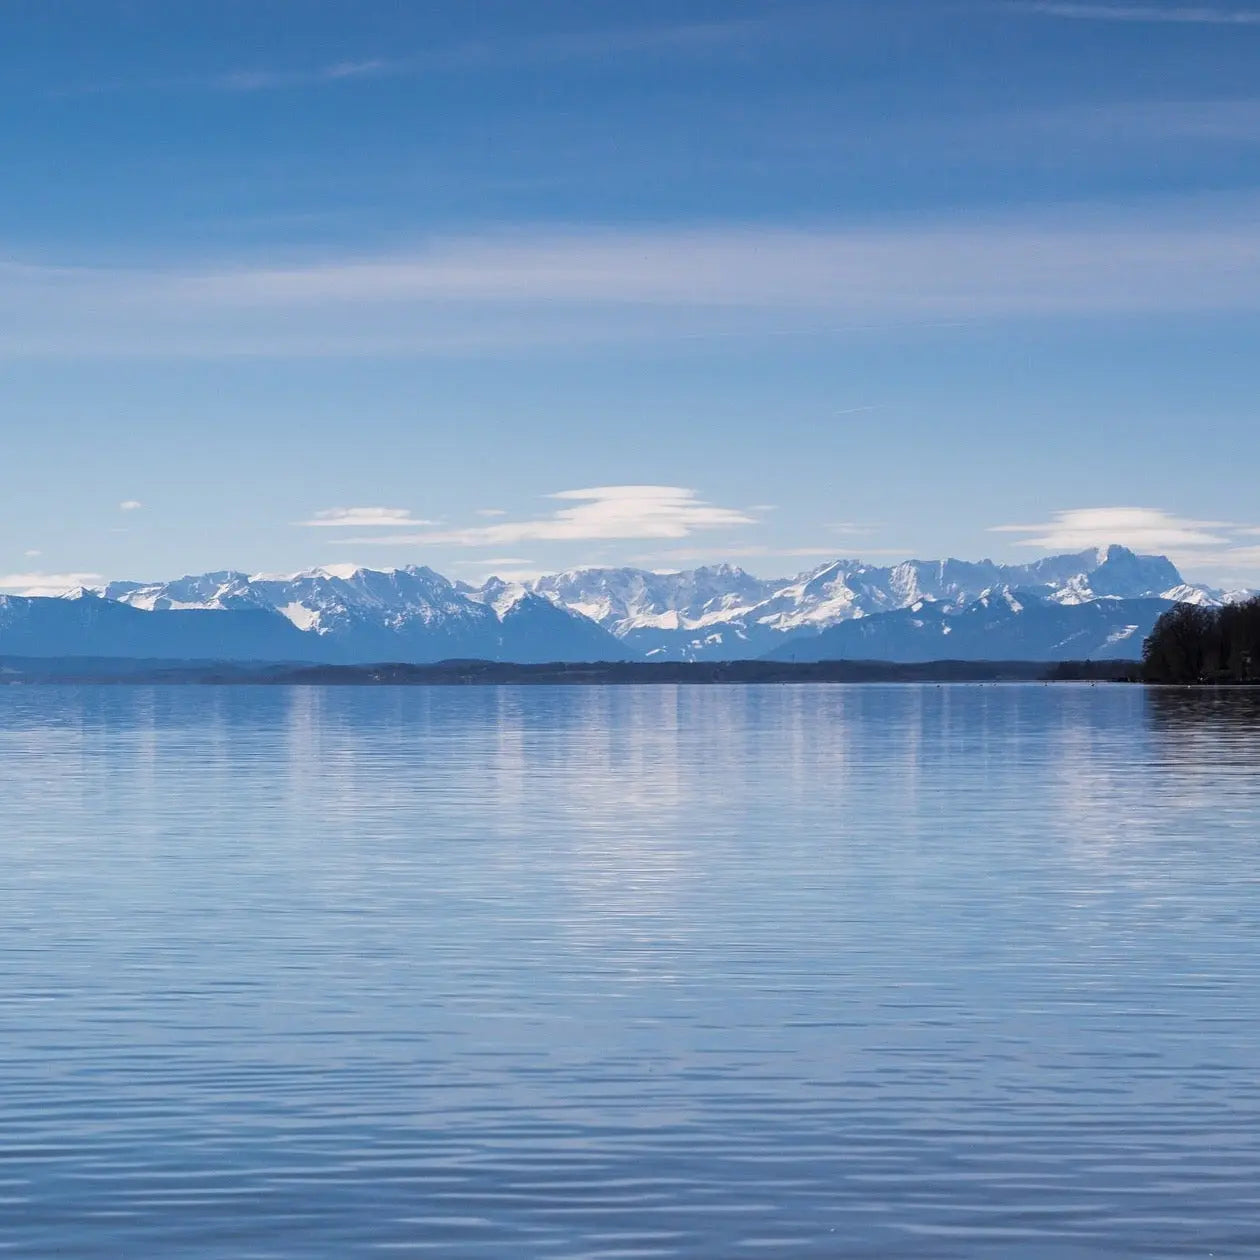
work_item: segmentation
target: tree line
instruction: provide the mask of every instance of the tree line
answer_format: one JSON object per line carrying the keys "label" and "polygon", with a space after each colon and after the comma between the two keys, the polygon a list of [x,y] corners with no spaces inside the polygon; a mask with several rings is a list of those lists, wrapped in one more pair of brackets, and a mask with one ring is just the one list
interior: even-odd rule
{"label": "tree line", "polygon": [[1160,616],[1143,647],[1142,676],[1145,682],[1167,684],[1260,683],[1260,597],[1254,597],[1244,602],[1211,608],[1179,603]]}

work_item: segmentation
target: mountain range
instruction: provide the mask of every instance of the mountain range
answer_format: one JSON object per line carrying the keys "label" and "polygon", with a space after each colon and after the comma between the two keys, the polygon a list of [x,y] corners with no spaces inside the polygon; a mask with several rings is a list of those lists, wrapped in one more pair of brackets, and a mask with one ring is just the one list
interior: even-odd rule
{"label": "mountain range", "polygon": [[791,578],[764,579],[727,564],[665,574],[631,568],[586,568],[523,581],[452,582],[429,568],[413,566],[384,570],[337,566],[280,576],[221,571],[161,582],[119,582],[58,597],[0,596],[0,654],[17,656],[143,657],[156,660],[260,660],[349,664],[389,661],[423,663],[456,658],[510,661],[793,659],[958,660],[1042,660],[1135,658],[1160,611],[1179,600],[1213,605],[1245,595],[1187,584],[1170,560],[1112,546],[1015,565],[956,560],[910,561],[887,567],[840,559]]}
{"label": "mountain range", "polygon": [[943,660],[980,661],[1001,659],[1043,661],[1130,660],[1140,658],[1143,641],[1171,601],[1159,598],[1128,599],[1107,597],[1067,605],[1038,597],[1035,592],[1006,589],[985,595],[955,611],[938,602],[921,601],[904,610],[837,623],[816,635],[788,640],[765,657],[775,661],[879,660],[909,663]]}
{"label": "mountain range", "polygon": [[1150,598],[1215,603],[1232,596],[1185,583],[1175,566],[1163,556],[1140,556],[1123,547],[1113,546],[1042,559],[1026,565],[1001,565],[988,560],[907,561],[888,567],[868,565],[859,560],[836,560],[790,579],[760,579],[728,564],[665,575],[630,569],[582,569],[539,579],[529,588],[593,619],[645,658],[704,660],[759,657],[778,649],[787,641],[817,635],[833,626],[931,602],[945,613],[953,613],[991,593],[1013,589],[1023,590],[1028,606],[1044,601],[1068,608],[1107,598]]}

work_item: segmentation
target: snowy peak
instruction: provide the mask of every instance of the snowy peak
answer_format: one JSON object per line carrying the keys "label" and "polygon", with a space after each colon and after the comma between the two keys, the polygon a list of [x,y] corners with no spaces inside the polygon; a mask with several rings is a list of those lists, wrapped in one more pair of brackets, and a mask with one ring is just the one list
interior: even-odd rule
{"label": "snowy peak", "polygon": [[300,629],[325,634],[363,620],[397,628],[413,622],[430,623],[444,617],[469,615],[468,603],[447,579],[428,568],[418,567],[378,570],[344,566],[313,569],[286,576],[246,574],[232,570],[187,576],[165,584],[113,583],[103,589],[106,597],[150,611],[181,609],[223,610],[256,607],[279,612]]}
{"label": "snowy peak", "polygon": [[496,581],[476,591],[460,588],[430,567],[410,566],[377,570],[353,566],[325,566],[287,575],[247,574],[233,570],[186,576],[167,583],[116,582],[103,589],[106,599],[149,612],[191,611],[214,612],[253,610],[277,615],[318,647],[320,658],[338,661],[433,661],[456,657],[522,661],[622,658],[628,654],[613,636],[587,619],[530,591],[520,584]]}
{"label": "snowy peak", "polygon": [[1105,550],[1100,561],[1089,575],[1091,588],[1096,596],[1132,597],[1136,594],[1151,594],[1181,585],[1183,580],[1178,570],[1167,558],[1160,556],[1139,556],[1125,547],[1111,546]]}
{"label": "snowy peak", "polygon": [[1110,546],[1013,565],[981,561],[910,559],[888,567],[867,564],[857,559],[836,559],[789,578],[759,579],[733,566],[719,565],[665,575],[631,568],[582,569],[539,579],[531,588],[593,620],[648,656],[693,659],[751,654],[771,649],[783,636],[814,634],[839,623],[907,608],[937,603],[943,613],[959,610],[983,598],[994,612],[999,591],[1004,612],[1044,599],[1066,606],[1110,598],[1166,597],[1165,592],[1186,587],[1175,567],[1164,557],[1138,555],[1122,546]]}
{"label": "snowy peak", "polygon": [[711,621],[725,619],[751,608],[767,596],[773,586],[733,566],[722,565],[672,573],[660,573],[630,568],[581,569],[541,578],[531,585],[535,592],[593,619],[619,637],[644,629],[674,630],[700,627]]}
{"label": "snowy peak", "polygon": [[497,577],[491,577],[480,587],[476,588],[460,584],[459,590],[468,598],[476,602],[493,608],[497,615],[501,618],[524,600],[543,598],[532,593],[524,583],[517,581],[506,581]]}
{"label": "snowy peak", "polygon": [[[252,574],[226,569],[156,583],[120,582],[52,600],[62,611],[0,603],[0,625],[74,624],[88,643],[90,626],[110,624],[146,643],[156,623],[184,636],[187,644],[219,642],[205,636],[210,625],[234,651],[269,652],[288,642],[287,656],[334,661],[432,661],[455,657],[526,661],[618,659],[750,659],[851,626],[837,641],[872,648],[888,633],[886,617],[908,618],[899,635],[935,634],[939,642],[984,652],[983,639],[1040,650],[1047,643],[1028,627],[1106,626],[1105,640],[1131,653],[1144,621],[1134,613],[1113,625],[1120,603],[1145,600],[1141,615],[1176,600],[1212,605],[1246,596],[1187,584],[1169,560],[1112,546],[1011,565],[980,561],[908,559],[888,567],[838,558],[791,577],[761,579],[730,563],[667,573],[634,568],[581,568],[528,581],[492,578],[477,587],[451,581],[425,565],[375,569],[335,564],[288,574]],[[117,621],[116,609],[163,615],[157,623]],[[198,618],[200,613],[233,614],[228,620]]]}
{"label": "snowy peak", "polygon": [[[250,580],[246,574],[230,570],[184,577],[168,583],[146,584],[134,582],[113,582],[102,588],[101,594],[106,598],[148,611],[162,611],[191,608],[224,610],[236,606],[239,594],[246,589]],[[259,606],[246,600],[241,606]]]}
{"label": "snowy peak", "polygon": [[903,609],[936,607],[935,616],[950,616],[985,597],[981,610],[991,616],[1008,615],[1042,601],[1067,606],[1119,599],[1190,599],[1211,604],[1239,596],[1186,584],[1167,557],[1142,555],[1113,544],[1014,565],[949,558],[942,560],[909,559],[885,568],[848,558],[826,562],[793,577],[762,580],[731,566],[715,566],[667,575],[632,569],[584,569],[540,579],[533,588],[597,621],[612,633],[652,659],[730,658],[767,652],[784,639],[817,634],[834,625]]}

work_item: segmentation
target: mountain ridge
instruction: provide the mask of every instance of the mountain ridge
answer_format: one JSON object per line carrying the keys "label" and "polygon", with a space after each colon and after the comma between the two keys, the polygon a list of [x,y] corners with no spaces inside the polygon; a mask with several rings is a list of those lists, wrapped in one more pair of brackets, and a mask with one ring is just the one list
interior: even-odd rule
{"label": "mountain ridge", "polygon": [[218,612],[262,609],[281,616],[299,631],[319,641],[318,659],[332,663],[366,663],[391,660],[421,663],[459,657],[527,662],[578,658],[623,659],[627,649],[598,625],[528,591],[501,611],[485,600],[473,599],[436,571],[420,565],[380,570],[351,566],[304,570],[292,575],[249,575],[232,569],[187,576],[168,583],[115,582],[102,589],[104,598],[152,612],[195,609]]}
{"label": "mountain ridge", "polygon": [[[1039,645],[1058,653],[1056,634],[1114,655],[1116,643],[1137,656],[1151,610],[1181,600],[1218,604],[1234,595],[1186,583],[1170,560],[1111,545],[1010,566],[987,560],[909,560],[886,566],[839,558],[788,578],[760,578],[730,563],[670,572],[614,567],[575,569],[527,580],[490,578],[478,585],[452,581],[429,567],[412,565],[381,569],[341,564],[286,574],[252,574],[227,568],[162,582],[117,582],[59,597],[0,597],[0,652],[20,653],[46,645],[46,654],[97,656],[120,652],[178,659],[203,657],[217,643],[225,660],[279,659],[350,665],[388,661],[423,663],[455,658],[518,661],[786,659],[813,652],[922,652],[933,637],[911,621],[932,622],[937,650],[973,635],[972,659],[1014,659],[1012,644]],[[1090,635],[1118,611],[1106,601],[1156,601],[1128,613],[1128,643]],[[986,601],[1006,600],[1000,625]]]}
{"label": "mountain ridge", "polygon": [[761,658],[770,661],[813,662],[854,659],[873,659],[901,663],[922,663],[939,660],[980,661],[1003,659],[1054,662],[1077,661],[1136,660],[1158,617],[1174,603],[1159,597],[1128,598],[1105,596],[1084,602],[1062,603],[1040,597],[1036,591],[1005,588],[986,594],[962,608],[948,612],[941,604],[924,601],[895,612],[841,622],[811,636],[789,640]]}
{"label": "mountain ridge", "polygon": [[959,610],[994,588],[1041,590],[1045,597],[1063,605],[1082,604],[1106,596],[1174,598],[1213,603],[1232,597],[1227,593],[1189,584],[1165,556],[1142,556],[1117,544],[1044,558],[1024,564],[1005,565],[989,560],[907,560],[891,566],[870,565],[858,559],[836,559],[788,579],[760,579],[732,566],[709,567],[672,574],[625,568],[593,568],[572,570],[535,580],[534,588],[590,617],[649,658],[702,660],[765,655],[792,637],[816,634],[835,624],[899,610],[925,598]]}

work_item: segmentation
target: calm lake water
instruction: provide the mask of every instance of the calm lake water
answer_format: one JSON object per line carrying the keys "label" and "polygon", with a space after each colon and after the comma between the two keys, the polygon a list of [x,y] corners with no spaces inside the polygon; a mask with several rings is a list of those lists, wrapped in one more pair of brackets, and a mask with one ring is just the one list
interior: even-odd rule
{"label": "calm lake water", "polygon": [[833,687],[561,689],[0,688],[0,1248],[21,1257],[780,1257],[1256,1257],[1260,1245],[1260,698],[1242,692],[1216,699],[1118,686]]}

